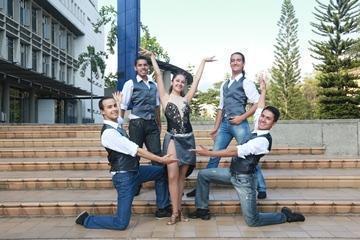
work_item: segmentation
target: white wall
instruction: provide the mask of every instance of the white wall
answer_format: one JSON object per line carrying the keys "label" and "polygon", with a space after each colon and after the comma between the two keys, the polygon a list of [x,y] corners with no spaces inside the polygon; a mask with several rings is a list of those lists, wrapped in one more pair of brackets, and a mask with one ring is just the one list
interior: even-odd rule
{"label": "white wall", "polygon": [[[95,4],[96,8],[89,1],[79,0],[73,0],[74,5],[71,7],[71,0],[49,0],[50,3],[79,29],[84,33],[84,36],[77,37],[74,41],[74,59],[78,57],[80,53],[86,51],[87,46],[91,45],[95,47],[96,51],[104,51],[104,43],[105,39],[104,32],[95,34],[91,23],[96,21],[99,17],[97,10],[97,1],[91,1]],[[90,72],[88,68],[85,78],[81,77],[78,71],[76,72],[74,85],[90,92],[90,82],[86,79],[90,78]],[[104,92],[104,82],[102,78],[96,79],[94,77],[93,92],[94,96],[103,96]],[[88,119],[92,114],[87,110],[91,108],[90,100],[82,100],[82,111]],[[94,117],[96,123],[103,121],[101,115],[97,113],[98,109],[97,104],[99,100],[94,100],[93,109],[95,110]],[[74,9],[75,3],[77,7]],[[81,9],[81,12],[78,10]]]}

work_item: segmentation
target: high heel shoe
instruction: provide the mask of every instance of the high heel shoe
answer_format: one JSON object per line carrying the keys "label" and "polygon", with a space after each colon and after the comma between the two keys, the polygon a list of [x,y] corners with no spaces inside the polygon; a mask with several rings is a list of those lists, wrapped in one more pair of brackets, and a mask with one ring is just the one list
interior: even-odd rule
{"label": "high heel shoe", "polygon": [[168,222],[167,221],[167,225],[173,225],[180,221],[180,216],[178,215],[172,214]]}
{"label": "high heel shoe", "polygon": [[181,210],[178,211],[179,221],[187,222],[190,220],[188,218],[184,216]]}

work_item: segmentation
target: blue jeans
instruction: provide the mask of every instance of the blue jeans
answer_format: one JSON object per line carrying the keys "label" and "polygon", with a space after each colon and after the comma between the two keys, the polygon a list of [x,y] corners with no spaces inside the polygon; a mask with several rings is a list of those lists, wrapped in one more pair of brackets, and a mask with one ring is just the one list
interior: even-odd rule
{"label": "blue jeans", "polygon": [[138,171],[131,171],[124,173],[117,173],[112,177],[113,184],[117,191],[117,211],[115,216],[90,216],[85,219],[84,225],[86,228],[101,229],[108,229],[125,230],[129,224],[131,215],[131,209],[134,195],[139,185],[144,182],[155,180],[156,202],[158,208],[164,208],[169,205],[168,188],[164,168],[159,166],[140,166]]}
{"label": "blue jeans", "polygon": [[204,169],[199,171],[197,180],[195,204],[197,208],[208,209],[209,193],[209,189],[210,183],[215,183],[228,185],[232,184],[237,192],[240,202],[242,213],[246,222],[248,226],[262,226],[267,225],[278,224],[286,222],[286,216],[282,213],[261,213],[257,211],[256,202],[256,193],[255,189],[256,185],[256,178],[254,174],[241,174],[232,176],[228,168],[213,168],[211,169]]}
{"label": "blue jeans", "polygon": [[[222,150],[227,148],[231,141],[234,136],[239,145],[245,143],[249,139],[250,135],[250,128],[246,119],[238,125],[231,124],[228,119],[224,117],[221,123],[215,139],[215,144],[214,142],[213,150]],[[266,192],[266,185],[265,180],[262,173],[261,168],[258,164],[255,172],[257,179],[257,192]],[[207,168],[217,168],[220,161],[220,157],[210,157]]]}

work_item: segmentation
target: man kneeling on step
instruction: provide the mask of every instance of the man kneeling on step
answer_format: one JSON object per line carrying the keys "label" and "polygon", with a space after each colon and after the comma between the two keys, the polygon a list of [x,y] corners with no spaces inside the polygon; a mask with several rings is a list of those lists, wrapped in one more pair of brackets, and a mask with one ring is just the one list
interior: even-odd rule
{"label": "man kneeling on step", "polygon": [[208,208],[209,194],[209,183],[232,184],[236,190],[241,204],[242,213],[248,226],[260,226],[290,222],[304,221],[305,217],[302,214],[293,212],[287,207],[282,208],[281,213],[261,213],[257,211],[256,198],[256,183],[255,168],[261,158],[271,150],[272,140],[269,130],[274,126],[280,116],[280,112],[277,108],[270,106],[265,107],[265,102],[266,88],[264,78],[260,82],[260,87],[261,93],[257,109],[254,115],[254,130],[249,140],[244,144],[217,151],[211,151],[201,146],[195,150],[200,156],[206,156],[233,157],[231,163],[230,168],[213,168],[200,170],[197,178],[196,195],[195,199],[196,211],[189,215],[190,218],[200,218],[204,220],[210,219],[210,213]]}
{"label": "man kneeling on step", "polygon": [[161,166],[139,166],[139,161],[140,157],[146,158],[164,164],[169,164],[177,161],[177,159],[172,159],[170,155],[160,157],[139,147],[138,145],[128,139],[128,136],[124,129],[119,125],[120,121],[118,107],[115,99],[121,99],[121,93],[114,93],[114,98],[108,97],[102,98],[99,102],[99,107],[104,119],[104,124],[101,133],[101,142],[108,153],[108,159],[111,166],[112,179],[113,184],[117,191],[117,210],[115,216],[100,216],[90,215],[85,211],[79,214],[75,222],[87,228],[100,229],[108,229],[125,230],[129,223],[131,215],[131,210],[133,199],[138,188],[141,183],[155,180],[155,184],[156,202],[158,209],[155,214],[157,218],[168,217],[172,214],[169,208],[168,185],[166,180],[165,169]]}

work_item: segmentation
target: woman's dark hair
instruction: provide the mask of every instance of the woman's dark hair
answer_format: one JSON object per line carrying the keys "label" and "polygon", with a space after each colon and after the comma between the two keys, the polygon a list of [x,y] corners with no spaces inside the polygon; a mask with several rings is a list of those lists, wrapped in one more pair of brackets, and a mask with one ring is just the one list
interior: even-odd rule
{"label": "woman's dark hair", "polygon": [[276,107],[270,106],[266,106],[263,110],[263,111],[266,110],[271,111],[274,116],[274,122],[277,122],[280,117],[280,112]]}
{"label": "woman's dark hair", "polygon": [[[242,58],[244,64],[245,62],[245,56],[240,52],[235,52],[231,54],[230,58],[234,55],[240,55]],[[245,78],[245,71],[243,68],[242,73]]]}
{"label": "woman's dark hair", "polygon": [[[174,79],[179,75],[183,75],[185,79],[185,81],[187,81],[186,77],[186,73],[182,71],[180,72],[178,72],[174,74],[171,80],[172,83]],[[185,95],[185,94],[182,90],[180,94],[183,98]],[[172,90],[172,84],[169,89],[169,94],[171,94]]]}

